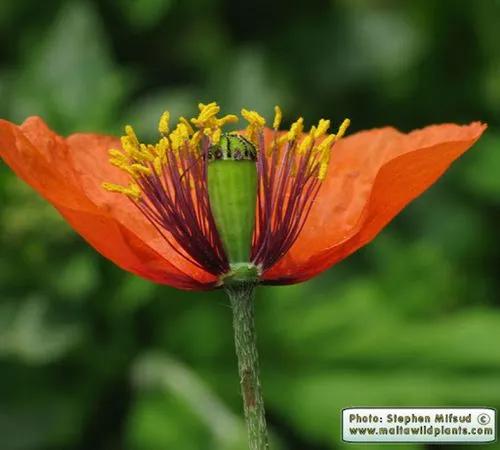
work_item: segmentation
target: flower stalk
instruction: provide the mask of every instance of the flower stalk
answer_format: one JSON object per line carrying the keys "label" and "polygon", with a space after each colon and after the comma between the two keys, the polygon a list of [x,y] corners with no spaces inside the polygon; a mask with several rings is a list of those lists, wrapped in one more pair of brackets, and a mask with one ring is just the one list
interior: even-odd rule
{"label": "flower stalk", "polygon": [[233,313],[233,322],[235,346],[237,355],[241,389],[243,399],[244,413],[247,426],[250,450],[265,450],[269,448],[266,422],[263,396],[259,376],[259,367],[254,314],[254,293],[257,282],[249,280],[241,281],[235,280],[224,284],[224,288],[230,299]]}

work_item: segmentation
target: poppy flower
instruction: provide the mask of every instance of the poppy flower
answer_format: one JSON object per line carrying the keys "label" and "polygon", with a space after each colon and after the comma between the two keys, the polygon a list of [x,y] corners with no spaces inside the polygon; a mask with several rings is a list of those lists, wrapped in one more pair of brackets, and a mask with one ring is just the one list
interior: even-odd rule
{"label": "poppy flower", "polygon": [[475,143],[487,126],[477,122],[464,126],[451,124],[435,125],[406,134],[387,128],[361,132],[342,139],[350,121],[343,121],[336,133],[329,133],[330,121],[322,119],[306,133],[301,117],[286,131],[279,131],[282,112],[277,106],[272,128],[266,128],[264,118],[254,111],[240,111],[249,125],[243,132],[222,132],[224,126],[239,119],[233,114],[218,118],[220,109],[216,103],[199,104],[199,115],[189,121],[181,117],[174,129],[170,131],[168,113],[164,113],[159,122],[160,140],[154,144],[141,144],[132,127],[127,126],[121,139],[93,134],[74,134],[65,139],[52,131],[37,117],[30,118],[19,126],[0,120],[0,156],[23,179],[55,206],[65,219],[98,251],[124,269],[153,281],[183,289],[203,290],[224,286],[231,301],[236,350],[250,449],[268,449],[268,442],[263,399],[260,382],[254,318],[253,290],[257,283],[288,284],[307,280],[339,261],[369,242],[401,209],[438,179],[451,163]]}
{"label": "poppy flower", "polygon": [[306,133],[301,117],[286,131],[279,131],[282,111],[276,106],[272,128],[266,128],[264,118],[254,111],[241,110],[249,126],[242,132],[224,133],[222,127],[239,119],[232,114],[218,119],[220,107],[215,103],[199,104],[200,114],[191,120],[183,119],[170,131],[168,112],[161,117],[159,126],[160,138],[154,145],[141,143],[130,125],[122,138],[79,132],[65,138],[50,130],[39,117],[30,117],[20,126],[0,119],[0,156],[13,171],[49,201],[81,236],[100,253],[122,268],[152,281],[182,289],[202,290],[216,288],[243,266],[244,272],[253,273],[263,284],[289,284],[304,281],[327,269],[372,240],[395,215],[436,181],[455,159],[472,146],[487,126],[478,122],[463,126],[452,124],[434,125],[406,134],[389,127],[360,132],[342,139],[349,122],[344,121],[336,133],[329,133],[330,121],[322,119]]}

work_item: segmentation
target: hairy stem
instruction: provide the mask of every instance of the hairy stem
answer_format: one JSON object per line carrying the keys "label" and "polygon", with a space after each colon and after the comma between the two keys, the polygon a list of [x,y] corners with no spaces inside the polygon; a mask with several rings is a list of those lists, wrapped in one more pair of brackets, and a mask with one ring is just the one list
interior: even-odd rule
{"label": "hairy stem", "polygon": [[245,418],[247,425],[250,450],[265,450],[269,448],[265,415],[264,404],[259,377],[259,369],[254,316],[254,295],[255,283],[251,281],[241,281],[224,285],[230,299],[233,312],[233,323],[235,343],[244,408]]}

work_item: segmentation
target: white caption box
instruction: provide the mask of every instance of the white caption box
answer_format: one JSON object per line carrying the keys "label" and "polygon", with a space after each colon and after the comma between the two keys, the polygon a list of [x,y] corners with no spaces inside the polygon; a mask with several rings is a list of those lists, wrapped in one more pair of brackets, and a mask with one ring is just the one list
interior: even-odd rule
{"label": "white caption box", "polygon": [[492,408],[391,408],[388,407],[369,408],[360,407],[342,409],[342,439],[346,442],[363,442],[367,443],[384,442],[402,443],[406,442],[465,443],[479,443],[494,442],[496,438],[496,410]]}

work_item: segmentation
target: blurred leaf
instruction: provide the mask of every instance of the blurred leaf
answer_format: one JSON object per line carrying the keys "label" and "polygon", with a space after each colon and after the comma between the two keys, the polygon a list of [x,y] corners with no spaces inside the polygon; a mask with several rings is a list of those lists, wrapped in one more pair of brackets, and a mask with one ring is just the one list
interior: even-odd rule
{"label": "blurred leaf", "polygon": [[95,255],[85,254],[78,254],[69,258],[67,262],[57,274],[53,282],[55,291],[63,298],[70,300],[80,300],[85,298],[99,285],[99,274],[96,266]]}
{"label": "blurred leaf", "polygon": [[[500,339],[500,315],[489,310],[468,308],[464,311],[440,318],[419,320],[418,316],[404,319],[404,309],[399,310],[393,301],[390,308],[384,307],[382,291],[361,277],[338,289],[333,288],[330,292],[310,292],[305,285],[274,290],[272,299],[258,303],[259,342],[264,350],[262,354],[263,383],[269,409],[283,419],[288,420],[312,441],[333,445],[339,441],[340,411],[344,407],[366,405],[458,405],[499,404],[500,398],[491,393],[498,390],[496,374],[500,371],[500,355],[492,350],[491,344]],[[407,298],[403,297],[398,301],[405,302]]]}
{"label": "blurred leaf", "polygon": [[[303,368],[290,373],[264,376],[264,386],[266,386],[268,405],[282,417],[291,421],[296,428],[309,438],[335,447],[340,440],[340,425],[341,409],[350,406],[427,406],[431,405],[448,406],[470,406],[500,404],[500,382],[497,374],[445,374],[432,371],[421,371],[389,370],[382,368],[377,371],[334,369],[312,372]],[[425,449],[418,445],[412,448]],[[373,448],[387,448],[385,445]]]}
{"label": "blurred leaf", "polygon": [[39,450],[43,448],[54,448],[73,440],[78,436],[81,419],[75,406],[80,406],[70,397],[65,398],[57,392],[53,392],[51,397],[43,398],[43,394],[36,397],[31,397],[29,402],[20,400],[17,405],[9,405],[3,401],[0,405],[0,442],[4,450]]}
{"label": "blurred leaf", "polygon": [[48,319],[48,306],[47,302],[39,298],[32,298],[16,305],[2,304],[0,311],[0,356],[12,356],[21,360],[26,363],[36,365],[49,363],[58,359],[70,350],[80,341],[81,333],[79,327],[73,324],[60,324]]}
{"label": "blurred leaf", "polygon": [[[194,448],[240,449],[246,449],[246,435],[244,423],[230,411],[226,407],[194,372],[185,366],[169,357],[158,354],[144,355],[136,364],[133,375],[136,385],[142,388],[158,389],[173,396],[182,402],[184,409],[188,407],[191,412],[210,432],[214,441],[213,446],[207,446],[202,436],[198,444],[194,444],[193,439],[183,440],[182,445],[176,448],[189,448],[192,444]],[[158,447],[169,448],[174,443],[166,439],[155,442]]]}
{"label": "blurred leaf", "polygon": [[[181,352],[188,362],[210,361],[226,351],[229,355],[233,355],[233,348],[230,315],[230,308],[210,301],[199,301],[192,298],[185,299],[186,307],[179,310],[175,317],[175,326],[164,327],[159,335],[164,343],[168,343],[170,349],[175,352]],[[172,295],[166,301],[175,301]]]}
{"label": "blurred leaf", "polygon": [[125,14],[131,26],[138,28],[148,28],[158,23],[162,18],[171,8],[175,0],[127,0],[119,2],[118,9]]}
{"label": "blurred leaf", "polygon": [[[451,309],[461,302],[460,296],[461,288],[456,269],[451,262],[448,255],[439,246],[425,240],[408,243],[400,241],[393,236],[381,235],[377,240],[375,244],[367,249],[368,254],[373,258],[377,279],[374,280],[381,291],[383,306],[388,306],[413,317],[431,317]],[[399,258],[404,258],[406,264],[397,264],[393,263]]]}
{"label": "blurred leaf", "polygon": [[500,59],[496,62],[494,62],[490,68],[484,72],[484,80],[482,86],[482,88],[485,104],[489,106],[496,115],[500,112],[500,77],[497,75],[500,71]]}
{"label": "blurred leaf", "polygon": [[48,34],[35,48],[34,54],[28,54],[22,71],[17,78],[14,87],[16,94],[11,100],[11,114],[15,120],[21,121],[28,116],[37,114],[42,116],[60,131],[75,131],[76,123],[81,130],[104,130],[110,124],[125,91],[124,76],[116,70],[110,59],[108,50],[104,44],[103,31],[99,19],[90,2],[73,1],[64,4]]}
{"label": "blurred leaf", "polygon": [[138,277],[124,276],[121,283],[117,288],[113,299],[109,299],[110,302],[115,311],[127,314],[138,309],[151,300],[158,288],[155,284]]}
{"label": "blurred leaf", "polygon": [[152,141],[158,139],[158,132],[157,127],[159,119],[162,113],[167,110],[171,113],[172,122],[180,116],[196,114],[196,104],[197,106],[196,91],[191,88],[180,88],[172,90],[165,90],[154,92],[142,97],[129,108],[125,114],[125,123],[134,123],[134,127],[141,136]]}
{"label": "blurred leaf", "polygon": [[263,53],[255,48],[245,48],[232,58],[224,63],[227,67],[222,66],[218,72],[222,69],[228,75],[223,79],[219,79],[217,84],[214,88],[215,97],[219,99],[221,104],[229,111],[238,111],[243,107],[259,111],[268,118],[272,117],[274,105],[279,104],[286,110],[289,98],[282,81],[272,77]]}
{"label": "blurred leaf", "polygon": [[[358,76],[373,76],[375,71],[392,79],[397,74],[405,71],[415,63],[421,51],[422,45],[425,41],[421,31],[402,8],[393,8],[385,7],[369,2],[343,1],[344,19],[351,21],[347,30],[353,34],[347,40],[352,48],[343,50],[346,58],[346,63],[350,63]],[[397,35],[397,39],[392,38]]]}
{"label": "blurred leaf", "polygon": [[[419,223],[418,235],[419,241],[414,245],[426,245],[434,247],[434,251],[441,253],[440,257],[449,259],[447,263],[458,267],[460,262],[482,254],[489,245],[489,237],[486,229],[487,225],[484,216],[474,203],[464,202],[462,197],[458,192],[453,195],[447,195],[443,192],[434,191],[413,203],[411,209],[412,215],[406,215],[410,221]],[[456,184],[463,185],[462,176]],[[401,242],[399,248],[404,250],[405,244]],[[465,164],[462,166],[466,172],[469,166]],[[460,280],[456,280],[457,284],[461,284]],[[377,246],[379,239],[374,244]]]}
{"label": "blurred leaf", "polygon": [[196,416],[178,399],[162,395],[145,393],[135,401],[128,423],[127,443],[129,448],[136,450],[146,450],[166,448],[176,448],[190,450],[196,450],[202,448],[207,439],[203,429],[197,421]]}
{"label": "blurred leaf", "polygon": [[0,223],[0,237],[6,241],[18,243],[25,242],[35,234],[43,234],[43,237],[49,242],[61,241],[71,235],[70,227],[64,221],[51,204],[44,200],[25,183],[11,173],[8,173],[3,183],[3,188],[5,191],[5,203],[2,203],[0,211],[0,218],[2,219]]}
{"label": "blurred leaf", "polygon": [[475,194],[489,202],[497,205],[500,201],[500,179],[499,175],[500,171],[500,135],[496,134],[493,130],[489,130],[478,145],[473,154],[474,158],[465,169],[465,181],[467,184],[467,188]]}
{"label": "blurred leaf", "polygon": [[500,314],[495,314],[487,309],[471,308],[441,317],[420,319],[416,317],[406,318],[394,306],[384,307],[373,285],[354,279],[342,292],[332,296],[308,293],[307,302],[294,290],[288,289],[290,295],[284,295],[283,300],[277,296],[270,302],[260,304],[259,320],[260,340],[266,348],[273,348],[270,358],[262,365],[284,360],[295,365],[306,364],[312,367],[326,364],[377,367],[382,366],[433,367],[437,370],[466,370],[480,367],[489,370],[500,370],[500,356],[491,350],[490,343],[500,338]]}

